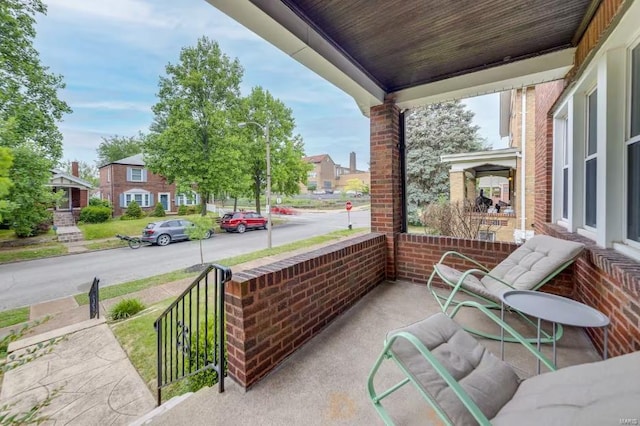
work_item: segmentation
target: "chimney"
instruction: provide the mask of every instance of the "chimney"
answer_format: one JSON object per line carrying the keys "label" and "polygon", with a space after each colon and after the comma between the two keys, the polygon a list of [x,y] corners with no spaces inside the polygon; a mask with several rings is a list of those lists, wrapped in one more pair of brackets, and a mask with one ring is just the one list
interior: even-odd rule
{"label": "chimney", "polygon": [[74,161],[72,162],[71,163],[71,174],[76,177],[79,177],[79,165],[78,161]]}
{"label": "chimney", "polygon": [[350,155],[350,173],[355,173],[356,171],[356,154],[355,152],[351,152]]}

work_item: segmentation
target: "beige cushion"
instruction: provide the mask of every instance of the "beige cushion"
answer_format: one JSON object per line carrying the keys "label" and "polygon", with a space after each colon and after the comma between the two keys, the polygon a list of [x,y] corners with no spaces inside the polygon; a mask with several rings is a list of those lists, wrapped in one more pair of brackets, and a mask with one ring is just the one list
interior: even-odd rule
{"label": "beige cushion", "polygon": [[[476,276],[469,273],[462,284],[462,288],[467,290],[474,294],[482,296],[490,300],[500,303],[500,297],[485,287],[482,283]],[[440,277],[452,284],[457,284],[463,273],[463,272],[443,264],[440,263],[433,265]]]}
{"label": "beige cushion", "polygon": [[[583,244],[571,241],[559,239],[545,235],[537,235],[527,241],[512,253],[503,261],[491,270],[489,274],[509,284],[519,290],[531,290],[543,280],[565,263],[577,257],[584,248]],[[486,276],[480,281],[488,291],[498,297],[510,288],[490,277]]]}
{"label": "beige cushion", "polygon": [[495,425],[595,425],[620,424],[621,419],[640,419],[640,351],[604,361],[573,366],[536,376],[526,380],[519,387],[512,400],[507,403],[491,421]]}
{"label": "beige cushion", "polygon": [[[495,416],[503,405],[511,399],[518,387],[519,379],[508,365],[491,354],[457,324],[444,314],[440,313],[401,329],[390,332],[387,337],[401,331],[406,331],[416,336],[460,384],[488,418]],[[411,373],[413,377],[437,402],[448,415],[453,424],[472,424],[475,420],[448,386],[412,344],[400,337],[394,343],[391,349],[397,359]]]}

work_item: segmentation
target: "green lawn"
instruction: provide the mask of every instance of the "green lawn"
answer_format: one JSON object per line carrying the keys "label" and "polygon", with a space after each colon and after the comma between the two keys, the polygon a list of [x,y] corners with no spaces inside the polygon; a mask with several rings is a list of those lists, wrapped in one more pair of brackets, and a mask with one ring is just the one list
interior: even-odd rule
{"label": "green lawn", "polygon": [[29,317],[30,309],[29,307],[24,307],[1,312],[0,313],[0,328],[2,328],[17,324],[28,321]]}
{"label": "green lawn", "polygon": [[127,220],[113,219],[105,223],[93,224],[77,224],[83,233],[85,240],[93,240],[98,239],[111,238],[118,234],[134,236],[141,235],[142,231],[148,223],[160,220],[174,219],[194,217],[199,215],[194,215],[190,216],[173,216],[161,218],[155,217],[146,217],[141,219],[131,220]]}
{"label": "green lawn", "polygon": [[33,249],[24,249],[6,250],[0,251],[0,263],[14,262],[20,260],[28,260],[59,255],[66,254],[68,251],[64,245],[56,243],[55,245],[49,244]]}

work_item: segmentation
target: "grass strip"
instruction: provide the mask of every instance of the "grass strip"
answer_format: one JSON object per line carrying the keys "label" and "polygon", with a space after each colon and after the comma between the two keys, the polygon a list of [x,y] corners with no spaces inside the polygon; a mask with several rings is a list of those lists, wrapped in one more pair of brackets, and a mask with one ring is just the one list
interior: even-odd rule
{"label": "grass strip", "polygon": [[[314,245],[321,244],[363,232],[368,228],[356,228],[351,230],[344,230],[334,231],[330,233],[294,242],[269,249],[265,249],[216,261],[215,263],[229,267],[268,256],[271,256],[309,247]],[[180,270],[121,284],[100,288],[100,299],[104,300],[128,294],[151,287],[186,278],[198,276],[198,273],[186,272]],[[78,294],[74,296],[79,305],[85,305],[89,303],[88,294]]]}
{"label": "grass strip", "polygon": [[98,250],[127,247],[127,241],[116,239],[114,240],[109,240],[91,243],[85,244],[85,247],[89,250]]}
{"label": "grass strip", "polygon": [[68,252],[67,248],[62,245],[55,245],[57,246],[44,247],[33,249],[0,251],[0,263],[5,263],[23,260],[29,260],[53,256],[65,254]]}
{"label": "grass strip", "polygon": [[1,312],[0,313],[0,328],[6,327],[25,322],[29,320],[30,308],[28,307],[23,307]]}

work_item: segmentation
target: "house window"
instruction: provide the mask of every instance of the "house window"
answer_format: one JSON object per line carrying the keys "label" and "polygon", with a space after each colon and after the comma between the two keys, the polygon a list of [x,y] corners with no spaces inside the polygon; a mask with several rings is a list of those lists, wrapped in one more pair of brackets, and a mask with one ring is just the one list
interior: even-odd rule
{"label": "house window", "polygon": [[151,198],[150,193],[125,193],[124,196],[124,207],[128,207],[129,204],[134,200],[139,206],[144,207],[151,207]]}
{"label": "house window", "polygon": [[586,119],[587,125],[585,143],[585,194],[584,199],[585,209],[584,222],[586,226],[595,228],[597,224],[597,88],[587,96],[587,115]]}
{"label": "house window", "polygon": [[107,183],[110,183],[111,181],[111,172],[109,167],[107,170]]}
{"label": "house window", "polygon": [[631,50],[631,65],[630,116],[629,137],[627,141],[627,182],[626,195],[627,199],[626,230],[627,239],[640,243],[640,44]]}
{"label": "house window", "polygon": [[569,160],[570,156],[568,134],[568,117],[563,117],[559,120],[559,124],[561,127],[560,132],[562,152],[562,218],[567,220],[569,216],[568,212],[569,210],[569,176],[570,172],[569,167]]}
{"label": "house window", "polygon": [[146,182],[146,171],[142,168],[129,167],[127,170],[127,180],[133,182]]}
{"label": "house window", "polygon": [[489,231],[478,231],[478,240],[494,242],[495,240],[495,232]]}
{"label": "house window", "polygon": [[198,194],[194,192],[189,193],[191,194],[178,194],[176,197],[176,205],[180,206],[181,205],[185,205],[189,206],[194,205],[198,205],[200,202]]}

